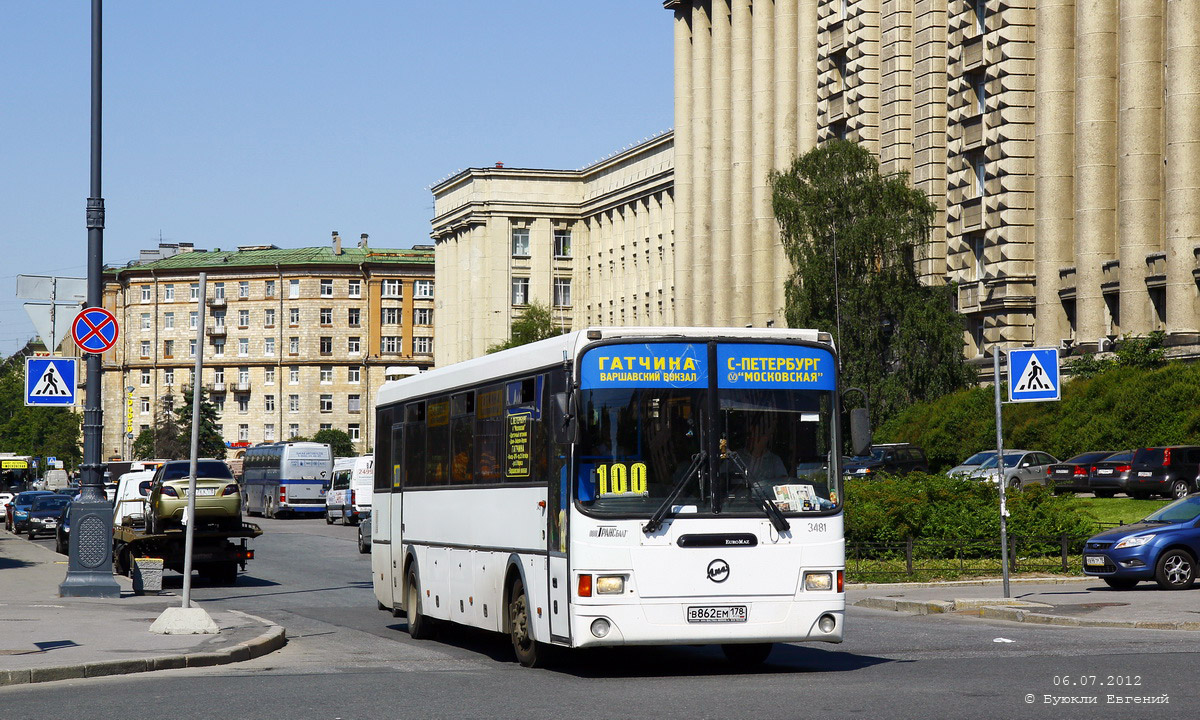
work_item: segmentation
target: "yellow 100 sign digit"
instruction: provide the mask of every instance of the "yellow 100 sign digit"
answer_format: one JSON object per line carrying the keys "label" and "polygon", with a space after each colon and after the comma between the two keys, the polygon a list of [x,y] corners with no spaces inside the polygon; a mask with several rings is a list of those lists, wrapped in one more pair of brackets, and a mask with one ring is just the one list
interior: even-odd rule
{"label": "yellow 100 sign digit", "polygon": [[638,462],[628,466],[622,463],[614,463],[610,465],[598,465],[596,469],[598,492],[599,496],[644,496],[648,495],[647,484],[647,468],[645,464]]}

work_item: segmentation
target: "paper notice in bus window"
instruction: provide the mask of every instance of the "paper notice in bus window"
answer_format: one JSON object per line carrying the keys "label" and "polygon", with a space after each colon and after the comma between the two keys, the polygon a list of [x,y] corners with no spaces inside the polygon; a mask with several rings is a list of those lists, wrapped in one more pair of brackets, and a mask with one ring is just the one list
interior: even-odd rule
{"label": "paper notice in bus window", "polygon": [[810,484],[789,484],[774,486],[775,503],[783,511],[790,512],[819,509],[820,505],[814,486]]}
{"label": "paper notice in bus window", "polygon": [[530,444],[531,412],[526,410],[509,414],[508,418],[507,431],[506,475],[511,478],[525,478],[530,476]]}

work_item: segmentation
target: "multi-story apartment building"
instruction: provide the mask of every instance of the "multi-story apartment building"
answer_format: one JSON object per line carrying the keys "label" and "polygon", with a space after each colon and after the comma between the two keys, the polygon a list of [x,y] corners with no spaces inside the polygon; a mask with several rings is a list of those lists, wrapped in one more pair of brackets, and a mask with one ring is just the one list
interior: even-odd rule
{"label": "multi-story apartment building", "polygon": [[[184,388],[192,385],[196,352],[203,346],[203,386],[218,409],[220,429],[228,445],[235,447],[313,435],[323,429],[346,430],[360,452],[372,447],[374,397],[390,366],[429,367],[433,362],[433,249],[370,249],[364,233],[357,248],[344,248],[335,232],[332,246],[283,249],[272,246],[244,246],[234,250],[168,252],[105,273],[104,305],[117,316],[122,330],[116,347],[104,355],[103,406],[106,418],[103,442],[104,457],[129,457],[130,437],[151,426],[162,401],[181,403]],[[206,290],[201,298],[198,275],[206,273]],[[201,317],[205,328],[202,343],[196,338]]]}
{"label": "multi-story apartment building", "polygon": [[482,355],[488,346],[507,340],[513,318],[534,301],[547,305],[565,330],[575,325],[671,324],[673,315],[674,206],[671,189],[673,177],[673,138],[666,132],[578,171],[505,168],[501,165],[463,171],[433,186],[435,213],[431,235],[436,242],[437,326],[435,354],[439,366]]}

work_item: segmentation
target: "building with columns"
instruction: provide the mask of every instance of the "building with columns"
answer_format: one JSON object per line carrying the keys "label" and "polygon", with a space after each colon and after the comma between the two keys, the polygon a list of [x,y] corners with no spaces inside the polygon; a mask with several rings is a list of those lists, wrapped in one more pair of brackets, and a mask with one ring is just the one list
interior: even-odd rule
{"label": "building with columns", "polygon": [[668,131],[577,171],[508,168],[501,165],[462,171],[434,185],[435,213],[431,234],[436,243],[436,312],[435,357],[439,366],[483,355],[488,346],[508,340],[512,320],[534,300],[551,308],[555,321],[565,329],[587,325],[671,325],[675,293],[673,266],[675,209],[671,190],[673,177],[673,136]]}
{"label": "building with columns", "polygon": [[[243,246],[231,251],[168,247],[166,252],[143,253],[143,260],[105,272],[104,306],[117,317],[121,331],[117,345],[104,355],[102,402],[106,418],[102,447],[105,458],[129,458],[131,437],[152,426],[162,401],[182,405],[184,389],[193,385],[199,319],[204,316],[203,386],[218,409],[220,432],[232,448],[311,435],[325,428],[347,431],[359,452],[369,451],[374,433],[374,399],[390,366],[426,369],[433,364],[433,254],[431,248],[369,249],[367,235],[362,235],[357,247],[344,247],[336,232],[331,246],[283,249],[272,246]],[[206,272],[206,290],[201,298],[198,275]]]}
{"label": "building with columns", "polygon": [[[1110,349],[1112,339],[1162,330],[1172,357],[1200,356],[1200,1],[1183,0],[664,0],[663,7],[674,14],[675,121],[672,165],[662,172],[659,192],[673,207],[671,250],[637,274],[598,274],[602,263],[573,264],[575,288],[573,316],[577,324],[623,322],[597,309],[627,307],[624,322],[658,322],[658,316],[631,313],[630,296],[644,296],[643,277],[664,278],[663,322],[684,325],[762,325],[781,322],[788,267],[771,209],[769,173],[787,168],[794,157],[833,137],[861,143],[879,157],[883,173],[905,172],[937,207],[931,239],[916,263],[925,283],[956,283],[958,310],[966,317],[965,353],[979,359],[996,346],[1061,346],[1078,353]],[[457,178],[435,187],[438,272],[441,277],[444,242],[454,236],[461,259],[466,235],[446,233],[453,215],[445,201]],[[592,250],[592,235],[576,235],[575,255],[621,263],[623,243]],[[523,188],[511,184],[504,202],[519,206]],[[494,302],[488,312],[499,317],[509,309]],[[489,324],[488,342],[503,335]]]}

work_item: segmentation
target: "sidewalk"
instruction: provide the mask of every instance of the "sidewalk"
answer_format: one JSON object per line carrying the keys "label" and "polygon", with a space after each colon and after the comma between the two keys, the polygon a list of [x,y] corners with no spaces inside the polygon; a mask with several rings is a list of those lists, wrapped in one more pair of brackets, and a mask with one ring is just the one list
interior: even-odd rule
{"label": "sidewalk", "polygon": [[1190,591],[1163,591],[1153,582],[1139,583],[1133,590],[1114,591],[1097,578],[1015,578],[1010,581],[1010,598],[1005,600],[1001,580],[932,583],[880,584],[847,586],[847,605],[887,610],[911,614],[954,613],[1002,620],[1063,626],[1200,631],[1200,614],[1197,610],[1197,602],[1200,598],[1200,585]]}
{"label": "sidewalk", "polygon": [[175,668],[209,666],[248,660],[276,650],[286,642],[284,629],[254,616],[234,611],[208,611],[221,632],[214,635],[159,635],[148,632],[151,624],[167,607],[180,606],[182,599],[178,595],[135,596],[128,578],[116,577],[122,591],[120,599],[60,598],[57,590],[66,575],[66,557],[12,534],[0,531],[0,686],[75,678],[94,677]]}

